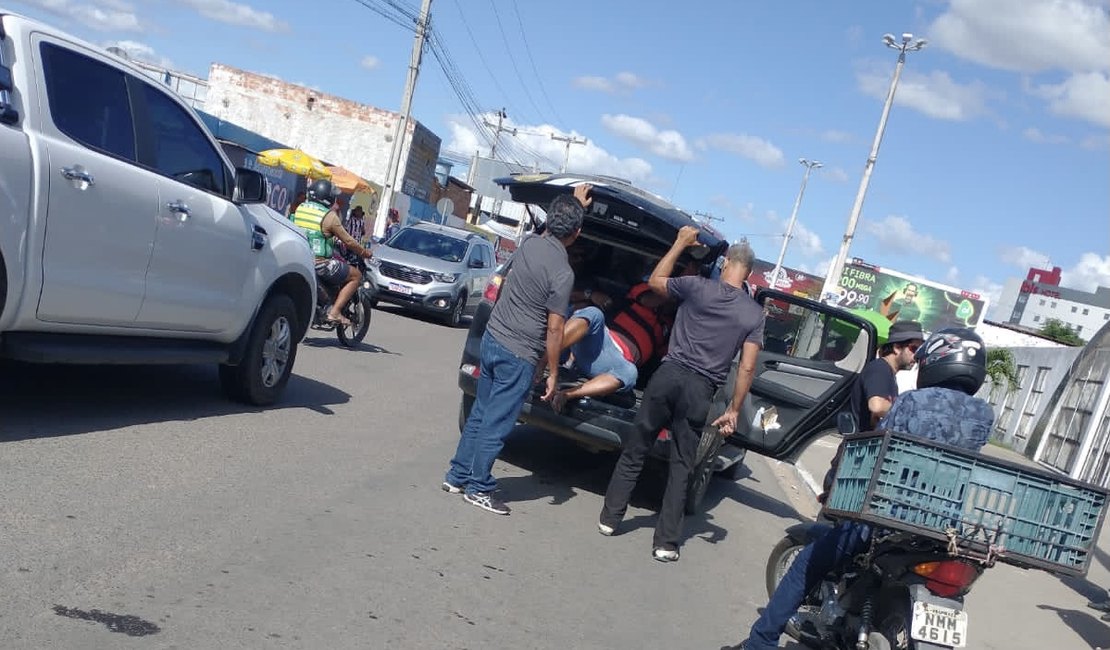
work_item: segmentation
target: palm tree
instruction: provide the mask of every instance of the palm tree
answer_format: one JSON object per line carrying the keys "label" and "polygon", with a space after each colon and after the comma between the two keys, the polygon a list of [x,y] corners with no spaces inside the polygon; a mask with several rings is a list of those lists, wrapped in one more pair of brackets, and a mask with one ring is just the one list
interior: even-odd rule
{"label": "palm tree", "polygon": [[987,353],[986,373],[992,384],[992,391],[997,388],[1004,388],[1006,394],[1020,388],[1020,383],[1014,357],[1011,351],[1005,348],[990,348]]}

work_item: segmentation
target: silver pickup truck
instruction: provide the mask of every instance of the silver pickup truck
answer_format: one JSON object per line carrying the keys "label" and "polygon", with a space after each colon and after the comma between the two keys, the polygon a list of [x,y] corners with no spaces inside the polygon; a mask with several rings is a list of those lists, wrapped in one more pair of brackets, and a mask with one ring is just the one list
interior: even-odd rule
{"label": "silver pickup truck", "polygon": [[298,345],[310,322],[315,292],[313,258],[304,236],[265,204],[266,182],[258,172],[234,168],[194,112],[173,93],[110,53],[50,27],[0,10],[0,356],[24,361],[109,364],[218,363],[220,380],[231,398],[260,406],[277,401],[290,376]]}

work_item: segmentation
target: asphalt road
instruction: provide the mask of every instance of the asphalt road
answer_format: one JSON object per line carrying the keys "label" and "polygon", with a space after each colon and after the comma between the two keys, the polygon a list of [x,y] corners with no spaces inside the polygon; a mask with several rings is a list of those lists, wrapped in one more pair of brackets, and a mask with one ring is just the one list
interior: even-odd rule
{"label": "asphalt road", "polygon": [[764,560],[784,527],[799,518],[788,495],[762,458],[749,463],[750,475],[737,483],[716,479],[707,498],[708,514],[690,519],[681,562],[663,565],[649,558],[654,509],[663,487],[657,477],[642,483],[621,535],[605,539],[594,528],[614,456],[592,454],[535,430],[517,429],[494,470],[514,514],[499,518],[440,491],[439,484],[457,440],[457,362],[466,331],[377,310],[366,345],[354,352],[340,348],[331,334],[312,333],[300,352],[285,400],[269,410],[244,409],[223,399],[213,367],[134,368],[0,365],[0,648],[400,648],[404,649],[555,648],[713,648],[737,641],[764,601]]}

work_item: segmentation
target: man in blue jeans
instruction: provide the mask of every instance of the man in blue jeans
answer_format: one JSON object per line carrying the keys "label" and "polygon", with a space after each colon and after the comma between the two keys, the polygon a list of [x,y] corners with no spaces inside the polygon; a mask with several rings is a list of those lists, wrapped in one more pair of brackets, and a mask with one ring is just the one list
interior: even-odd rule
{"label": "man in blue jeans", "polygon": [[[981,339],[970,329],[957,328],[938,331],[926,340],[914,355],[918,365],[917,389],[900,395],[877,428],[896,431],[975,451],[979,450],[988,440],[994,419],[993,409],[983,400],[973,397],[982,385],[986,372],[986,349]],[[752,626],[748,639],[735,646],[724,646],[720,650],[772,650],[778,647],[779,638],[805,598],[829,573],[866,549],[870,536],[870,526],[859,522],[844,521],[800,552],[782,579],[761,615]]]}
{"label": "man in blue jeans", "polygon": [[509,515],[511,509],[494,495],[496,483],[491,474],[492,467],[503,446],[504,439],[512,429],[535,377],[539,358],[545,355],[549,374],[543,399],[551,400],[556,392],[566,310],[575,277],[568,263],[566,249],[579,236],[584,216],[583,208],[588,207],[590,185],[584,184],[574,188],[574,198],[564,195],[553,200],[548,211],[544,234],[525,238],[511,259],[505,282],[493,309],[480,347],[480,370],[475,401],[442,485],[444,491],[454,494],[463,493],[467,502],[494,514]]}

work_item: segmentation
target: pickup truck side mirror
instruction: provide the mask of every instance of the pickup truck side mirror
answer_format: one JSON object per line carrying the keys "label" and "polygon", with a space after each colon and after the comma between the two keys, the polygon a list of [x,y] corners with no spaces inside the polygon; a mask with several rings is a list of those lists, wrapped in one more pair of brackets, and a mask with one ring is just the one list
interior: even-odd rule
{"label": "pickup truck side mirror", "polygon": [[847,411],[843,411],[838,414],[837,423],[837,427],[840,434],[846,435],[858,432],[858,426],[855,414]]}
{"label": "pickup truck side mirror", "polygon": [[265,203],[267,199],[267,182],[264,176],[256,171],[244,168],[237,168],[235,179],[235,202],[240,203]]}

